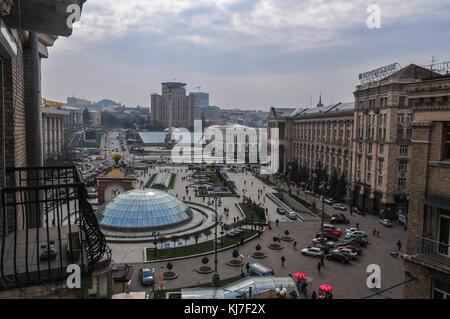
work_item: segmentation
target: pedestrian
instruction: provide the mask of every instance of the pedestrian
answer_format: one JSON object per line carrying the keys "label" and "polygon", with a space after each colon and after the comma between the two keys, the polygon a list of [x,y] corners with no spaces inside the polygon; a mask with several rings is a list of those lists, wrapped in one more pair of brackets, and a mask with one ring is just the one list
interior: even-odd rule
{"label": "pedestrian", "polygon": [[401,251],[401,247],[402,245],[400,241],[400,240],[397,242],[398,250]]}
{"label": "pedestrian", "polygon": [[321,267],[324,267],[324,259],[322,254],[320,258],[320,263]]}
{"label": "pedestrian", "polygon": [[318,262],[317,269],[320,275],[321,271],[321,264],[322,263]]}
{"label": "pedestrian", "polygon": [[293,246],[294,249],[296,249],[297,241],[294,241]]}
{"label": "pedestrian", "polygon": [[313,291],[311,295],[311,299],[317,299],[317,295],[315,291]]}
{"label": "pedestrian", "polygon": [[357,221],[356,226],[356,228],[359,229],[359,223]]}
{"label": "pedestrian", "polygon": [[249,262],[246,263],[246,268],[248,274],[250,271],[250,266]]}
{"label": "pedestrian", "polygon": [[379,230],[376,231],[376,236],[379,237]]}
{"label": "pedestrian", "polygon": [[373,231],[373,236],[376,236],[376,228],[374,228]]}
{"label": "pedestrian", "polygon": [[276,219],[276,226],[277,228],[279,224],[279,220],[277,219]]}
{"label": "pedestrian", "polygon": [[271,223],[268,224],[269,230],[271,230],[272,229],[271,224]]}
{"label": "pedestrian", "polygon": [[282,267],[284,267],[284,263],[286,259],[285,258],[284,256],[281,257]]}

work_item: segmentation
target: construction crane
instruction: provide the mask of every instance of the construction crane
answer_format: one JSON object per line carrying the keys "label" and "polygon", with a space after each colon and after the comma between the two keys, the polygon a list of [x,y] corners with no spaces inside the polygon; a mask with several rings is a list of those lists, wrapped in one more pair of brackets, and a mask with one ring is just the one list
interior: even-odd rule
{"label": "construction crane", "polygon": [[190,90],[197,89],[198,89],[200,93],[200,90],[202,86],[198,86],[193,88]]}

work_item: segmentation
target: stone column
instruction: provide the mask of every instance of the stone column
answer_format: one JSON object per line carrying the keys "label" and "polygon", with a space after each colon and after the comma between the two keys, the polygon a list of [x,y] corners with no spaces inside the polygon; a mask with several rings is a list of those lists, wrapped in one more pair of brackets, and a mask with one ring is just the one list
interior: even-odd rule
{"label": "stone column", "polygon": [[43,148],[43,157],[44,161],[46,160],[48,155],[47,148],[47,118],[43,113],[42,116],[42,120],[43,138],[43,142],[42,140]]}

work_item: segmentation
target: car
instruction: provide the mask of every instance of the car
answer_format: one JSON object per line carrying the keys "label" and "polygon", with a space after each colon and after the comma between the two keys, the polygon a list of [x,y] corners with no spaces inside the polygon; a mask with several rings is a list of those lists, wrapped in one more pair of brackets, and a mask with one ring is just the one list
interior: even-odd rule
{"label": "car", "polygon": [[359,215],[364,215],[364,213],[355,206],[355,207],[352,208],[352,211]]}
{"label": "car", "polygon": [[352,251],[353,250],[343,247],[338,247],[338,248],[332,251],[332,252],[337,253],[341,253],[347,256],[351,259],[357,259],[357,253]]}
{"label": "car", "polygon": [[324,237],[329,240],[334,241],[338,241],[338,236],[335,235],[331,233],[323,232],[319,232],[317,233],[316,234],[316,238]]}
{"label": "car", "polygon": [[347,234],[344,239],[347,240],[351,239],[352,240],[359,243],[364,246],[368,244],[368,242],[367,238],[359,236],[355,234]]}
{"label": "car", "polygon": [[353,227],[351,228],[346,229],[345,233],[346,232],[347,233],[351,233],[358,230],[358,228]]}
{"label": "car", "polygon": [[329,241],[327,238],[323,237],[317,237],[319,238],[314,238],[312,241],[313,246],[320,248],[321,248],[326,252],[330,249],[334,247],[335,243],[334,241]]}
{"label": "car", "polygon": [[347,244],[345,245],[341,245],[339,246],[338,244],[338,249],[341,248],[347,248],[353,251],[354,252],[355,252],[359,255],[361,255],[362,251],[363,250],[359,247],[355,245],[351,244]]}
{"label": "car", "polygon": [[332,205],[334,202],[333,198],[329,198],[327,199],[323,199],[323,201],[325,204]]}
{"label": "car", "polygon": [[357,235],[361,237],[367,237],[367,234],[363,231],[358,230],[348,233],[346,233],[346,235],[350,234]]}
{"label": "car", "polygon": [[338,231],[336,231],[330,228],[323,228],[323,232],[325,232],[335,235],[339,237],[342,234]]}
{"label": "car", "polygon": [[345,205],[339,203],[335,203],[334,205],[333,203],[333,208],[338,210],[342,210],[345,211],[346,209]]}
{"label": "car", "polygon": [[281,214],[279,215],[284,215],[286,214],[286,210],[285,209],[281,207],[277,207],[277,213]]}
{"label": "car", "polygon": [[99,195],[98,194],[95,188],[91,187],[87,187],[86,189],[88,196],[88,198],[95,198]]}
{"label": "car", "polygon": [[350,261],[350,257],[349,257],[342,253],[338,252],[333,252],[326,255],[326,257],[327,259],[343,263],[348,264]]}
{"label": "car", "polygon": [[342,214],[336,214],[331,217],[331,223],[338,224],[348,224],[351,222]]}
{"label": "car", "polygon": [[290,213],[289,211],[286,215],[289,219],[294,220],[298,219],[297,218],[297,216],[296,212],[292,211]]}
{"label": "car", "polygon": [[367,245],[356,239],[343,239],[345,240],[336,244],[337,247],[342,246],[353,245],[359,247],[359,248],[364,247]]}
{"label": "car", "polygon": [[330,224],[324,223],[323,226],[325,228],[329,228],[335,231],[342,233],[341,229],[332,224]]}
{"label": "car", "polygon": [[305,248],[301,250],[301,252],[304,256],[305,255],[316,257],[320,257],[324,255],[324,251],[321,248],[313,246],[312,246]]}
{"label": "car", "polygon": [[152,271],[148,268],[143,268],[139,270],[139,276],[142,284],[145,285],[154,285],[154,275]]}
{"label": "car", "polygon": [[391,227],[393,226],[392,222],[388,219],[380,219],[380,221],[379,219],[380,223],[386,227]]}

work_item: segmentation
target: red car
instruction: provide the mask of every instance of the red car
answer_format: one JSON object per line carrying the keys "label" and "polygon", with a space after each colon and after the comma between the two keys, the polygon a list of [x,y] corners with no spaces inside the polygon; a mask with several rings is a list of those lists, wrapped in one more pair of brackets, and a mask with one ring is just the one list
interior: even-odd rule
{"label": "red car", "polygon": [[341,232],[333,230],[334,229],[328,228],[324,228],[323,231],[324,232],[330,233],[334,235],[339,236],[341,235]]}
{"label": "red car", "polygon": [[348,244],[340,246],[337,248],[347,248],[354,252],[356,252],[359,256],[361,253],[361,248],[351,244]]}

